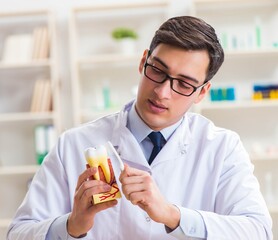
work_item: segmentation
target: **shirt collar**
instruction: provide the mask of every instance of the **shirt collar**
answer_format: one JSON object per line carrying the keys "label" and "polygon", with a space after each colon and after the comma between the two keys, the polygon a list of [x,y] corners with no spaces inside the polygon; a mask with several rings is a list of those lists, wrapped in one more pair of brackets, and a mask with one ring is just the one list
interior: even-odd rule
{"label": "shirt collar", "polygon": [[[135,108],[135,102],[134,102],[128,114],[127,126],[128,128],[132,133],[138,142],[139,143],[141,143],[153,130],[144,123],[143,121],[139,116]],[[168,127],[163,129],[160,131],[167,142],[177,128],[182,122],[184,118],[183,116],[177,123],[176,123]]]}

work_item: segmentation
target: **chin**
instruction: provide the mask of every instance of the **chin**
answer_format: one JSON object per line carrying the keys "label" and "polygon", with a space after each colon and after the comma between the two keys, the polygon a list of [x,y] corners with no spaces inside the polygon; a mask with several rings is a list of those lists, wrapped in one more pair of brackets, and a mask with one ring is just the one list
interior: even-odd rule
{"label": "chin", "polygon": [[160,120],[162,119],[157,119],[157,118],[153,116],[148,116],[150,117],[146,119],[145,123],[152,129],[156,131],[158,131],[166,127],[165,123],[163,123],[165,122]]}

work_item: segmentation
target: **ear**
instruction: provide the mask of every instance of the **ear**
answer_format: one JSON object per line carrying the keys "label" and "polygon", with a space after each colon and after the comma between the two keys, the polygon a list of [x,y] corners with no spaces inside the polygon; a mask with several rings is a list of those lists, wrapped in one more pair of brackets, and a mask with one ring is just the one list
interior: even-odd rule
{"label": "ear", "polygon": [[197,97],[194,102],[196,104],[200,102],[201,102],[201,100],[205,97],[208,92],[209,94],[209,91],[211,86],[211,82],[209,80],[206,85],[202,87],[201,91],[200,91],[198,96]]}
{"label": "ear", "polygon": [[148,53],[148,49],[146,49],[146,51],[145,49],[139,65],[139,73],[141,74],[143,70],[145,62],[147,58]]}

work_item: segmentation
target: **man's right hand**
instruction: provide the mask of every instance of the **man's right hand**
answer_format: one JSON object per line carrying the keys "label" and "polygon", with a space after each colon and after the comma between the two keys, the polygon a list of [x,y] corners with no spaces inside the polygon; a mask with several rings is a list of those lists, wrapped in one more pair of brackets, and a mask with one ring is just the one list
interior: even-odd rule
{"label": "man's right hand", "polygon": [[92,195],[100,193],[107,192],[111,190],[111,186],[105,182],[96,180],[91,180],[93,175],[97,172],[97,168],[88,168],[79,176],[76,188],[72,213],[69,216],[67,224],[67,231],[71,236],[76,238],[86,233],[93,227],[94,223],[94,218],[97,213],[108,208],[115,206],[118,202],[115,200],[106,202],[94,205],[92,202]]}

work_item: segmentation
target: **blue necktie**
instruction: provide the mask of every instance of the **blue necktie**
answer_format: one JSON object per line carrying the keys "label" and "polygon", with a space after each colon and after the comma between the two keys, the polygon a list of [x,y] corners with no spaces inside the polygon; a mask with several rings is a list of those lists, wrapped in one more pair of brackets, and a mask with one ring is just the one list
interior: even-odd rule
{"label": "blue necktie", "polygon": [[165,141],[164,137],[163,136],[160,132],[151,132],[148,136],[153,144],[154,145],[151,155],[149,159],[149,164],[151,165],[152,162],[156,156],[162,148]]}

